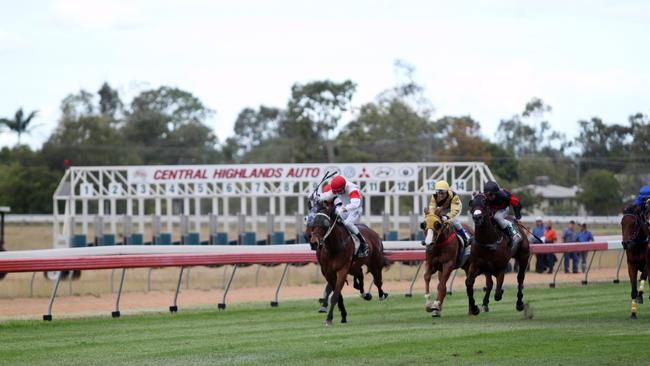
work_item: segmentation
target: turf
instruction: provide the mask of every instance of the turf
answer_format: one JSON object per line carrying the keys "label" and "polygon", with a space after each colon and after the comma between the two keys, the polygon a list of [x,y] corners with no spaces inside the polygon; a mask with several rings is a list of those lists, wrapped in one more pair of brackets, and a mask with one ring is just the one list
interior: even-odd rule
{"label": "turf", "polygon": [[385,302],[365,302],[356,297],[346,299],[349,316],[347,324],[342,324],[337,310],[334,326],[327,328],[323,326],[324,315],[317,313],[316,301],[286,301],[273,310],[265,303],[231,304],[225,312],[209,309],[182,310],[177,314],[125,314],[119,319],[100,317],[77,319],[56,319],[50,323],[39,321],[12,321],[0,323],[0,364],[132,365],[185,364],[189,365],[250,364],[405,364],[461,364],[538,365],[565,364],[614,365],[648,360],[650,353],[647,343],[650,332],[650,304],[640,305],[638,321],[627,319],[629,307],[627,284],[593,284],[586,287],[538,288],[526,289],[525,300],[530,301],[534,318],[528,319],[514,309],[514,289],[508,288],[501,303],[491,302],[491,311],[471,318],[466,315],[466,297],[461,292],[447,298],[442,319],[433,319],[424,310],[421,294],[409,299],[395,293]]}

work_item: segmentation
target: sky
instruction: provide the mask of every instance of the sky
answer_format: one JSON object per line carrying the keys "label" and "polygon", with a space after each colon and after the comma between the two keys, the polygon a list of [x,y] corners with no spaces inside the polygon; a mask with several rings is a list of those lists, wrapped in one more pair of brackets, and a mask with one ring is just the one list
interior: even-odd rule
{"label": "sky", "polygon": [[[577,121],[597,116],[610,123],[624,123],[632,112],[650,113],[650,2],[646,1],[337,1],[248,1],[80,0],[0,1],[0,117],[12,117],[18,107],[40,111],[33,131],[22,140],[37,149],[49,137],[60,116],[59,108],[62,98],[81,89],[96,92],[105,80],[128,101],[140,91],[166,84],[192,92],[217,113],[208,123],[222,141],[231,134],[237,112],[246,107],[285,106],[293,83],[324,79],[339,81],[350,79],[359,84],[352,105],[357,108],[397,82],[393,64],[398,58],[416,67],[415,79],[425,87],[425,93],[437,111],[434,116],[469,115],[481,123],[485,137],[493,137],[500,120],[522,112],[524,104],[533,97],[541,98],[554,109],[547,117],[553,127],[573,138],[577,133]],[[15,145],[15,135],[0,131],[0,147]]]}

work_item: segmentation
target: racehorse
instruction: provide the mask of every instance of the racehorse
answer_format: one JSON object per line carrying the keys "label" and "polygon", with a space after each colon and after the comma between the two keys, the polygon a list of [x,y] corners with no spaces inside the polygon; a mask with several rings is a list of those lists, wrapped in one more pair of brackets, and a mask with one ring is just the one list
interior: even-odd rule
{"label": "racehorse", "polygon": [[[331,302],[325,323],[326,327],[332,324],[334,306],[338,306],[341,316],[341,323],[347,323],[347,312],[344,305],[344,300],[341,292],[349,273],[356,274],[360,273],[362,264],[366,266],[373,277],[373,281],[378,290],[379,301],[384,300],[389,296],[383,291],[382,270],[387,264],[383,252],[383,243],[378,234],[366,226],[359,225],[359,229],[366,240],[368,245],[368,257],[354,259],[355,246],[353,240],[345,227],[337,222],[338,216],[333,214],[333,210],[325,205],[320,205],[314,217],[309,224],[309,243],[317,245],[317,256],[321,271],[326,280],[328,285],[333,291]],[[359,290],[363,293],[363,282]]]}
{"label": "racehorse", "polygon": [[[364,300],[369,301],[373,298],[370,292],[364,293],[365,288],[363,271],[361,266],[351,266],[350,271],[348,274],[353,276],[353,287],[360,291],[361,296]],[[322,298],[319,298],[319,302],[320,306],[319,313],[326,313],[328,308],[329,298],[333,290],[327,282],[324,289]],[[311,249],[318,252],[318,242],[309,242],[312,228],[307,224],[304,234],[306,241],[308,241],[310,245]],[[318,266],[320,266],[320,260],[317,255]]]}
{"label": "racehorse", "polygon": [[[462,241],[448,222],[443,222],[437,213],[429,216],[429,225],[433,229],[427,229],[426,224],[423,223],[423,230],[426,238],[426,230],[433,230],[433,242],[426,246],[426,257],[424,278],[425,286],[425,310],[432,313],[432,317],[440,317],[443,303],[447,290],[446,284],[453,270],[460,267],[467,273],[468,266],[467,262],[461,264],[462,254],[458,251],[464,251],[464,247]],[[432,275],[438,272],[438,282],[436,299],[432,304],[430,292],[430,283]],[[465,230],[472,236],[474,232],[469,228],[465,226]]]}
{"label": "racehorse", "polygon": [[[621,220],[622,238],[622,244],[626,254],[627,264],[631,288],[631,310],[630,319],[637,319],[637,304],[643,303],[643,293],[644,283],[647,276],[648,252],[647,247],[649,235],[649,231],[647,225],[647,217],[642,217],[642,211],[639,207],[631,206],[625,209]],[[641,271],[641,277],[639,289],[637,291],[637,273]]]}
{"label": "racehorse", "polygon": [[522,238],[518,246],[511,249],[508,247],[509,237],[496,228],[493,217],[493,212],[488,208],[486,195],[479,193],[474,195],[469,205],[471,214],[475,225],[475,234],[470,253],[468,273],[466,281],[466,287],[469,304],[469,315],[478,315],[480,311],[474,300],[473,288],[476,277],[480,274],[486,274],[486,290],[482,305],[484,312],[489,312],[489,298],[493,285],[491,276],[496,276],[497,286],[494,297],[496,302],[502,299],[503,291],[502,287],[506,268],[510,259],[515,258],[519,265],[517,277],[518,284],[516,308],[519,312],[524,310],[523,293],[524,279],[530,255],[529,241],[523,231],[524,227],[517,223],[515,227],[520,233]]}

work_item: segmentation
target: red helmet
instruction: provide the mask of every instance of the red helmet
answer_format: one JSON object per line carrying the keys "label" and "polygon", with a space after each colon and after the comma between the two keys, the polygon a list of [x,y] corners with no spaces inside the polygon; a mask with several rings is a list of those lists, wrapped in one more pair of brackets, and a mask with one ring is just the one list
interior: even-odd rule
{"label": "red helmet", "polygon": [[346,181],[344,177],[338,175],[334,177],[330,183],[331,188],[334,193],[340,193],[344,190],[346,185]]}

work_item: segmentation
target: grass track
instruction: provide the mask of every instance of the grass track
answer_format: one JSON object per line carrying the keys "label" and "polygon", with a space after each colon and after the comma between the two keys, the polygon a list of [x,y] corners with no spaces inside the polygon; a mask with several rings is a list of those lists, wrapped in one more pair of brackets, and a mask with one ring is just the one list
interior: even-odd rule
{"label": "grass track", "polygon": [[358,298],[346,298],[349,324],[340,324],[337,310],[334,327],[323,327],[324,315],[316,313],[316,301],[285,301],[272,310],[266,302],[229,305],[225,312],[209,309],[183,310],[173,317],[168,314],[125,314],[120,320],[101,317],[59,320],[48,323],[37,321],[12,321],[0,323],[0,364],[135,365],[184,364],[190,365],[249,364],[343,364],[370,365],[393,364],[414,365],[427,363],[448,364],[550,365],[555,364],[617,365],[634,362],[644,364],[650,356],[650,350],[647,346],[650,333],[650,301],[639,307],[639,321],[628,321],[629,289],[627,284],[592,284],[587,287],[535,288],[525,290],[524,301],[530,301],[534,315],[533,320],[525,320],[514,308],[515,290],[508,287],[501,303],[490,302],[490,313],[468,318],[465,293],[456,293],[446,300],[443,318],[434,320],[424,311],[422,295],[409,299],[395,293],[387,302],[364,302]]}

